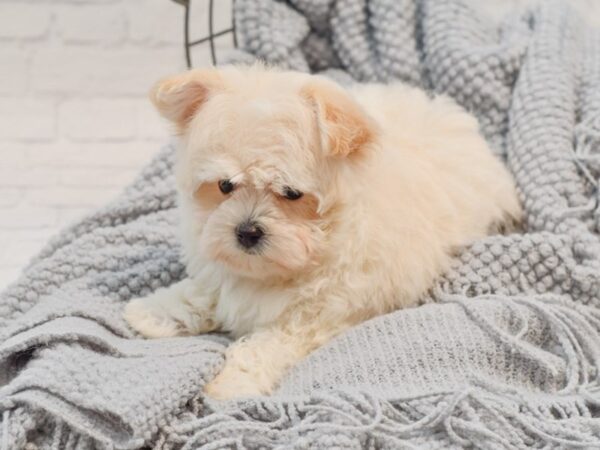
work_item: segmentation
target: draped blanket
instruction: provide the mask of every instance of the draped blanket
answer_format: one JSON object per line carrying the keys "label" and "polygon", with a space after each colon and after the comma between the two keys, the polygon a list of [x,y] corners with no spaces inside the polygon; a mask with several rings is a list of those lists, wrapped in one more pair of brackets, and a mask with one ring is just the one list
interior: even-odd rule
{"label": "draped blanket", "polygon": [[230,56],[235,61],[257,58],[298,70],[324,72],[343,82],[400,80],[451,96],[478,117],[483,134],[514,174],[526,215],[523,231],[513,234],[486,237],[463,251],[421,306],[378,317],[344,333],[294,367],[273,396],[218,403],[202,396],[202,387],[220,369],[228,339],[219,335],[152,340],[139,339],[127,326],[120,315],[126,301],[185,277],[176,232],[177,217],[172,173],[173,146],[168,144],[116,200],[56,236],[0,297],[0,450],[40,449],[353,448],[453,448],[471,445],[485,448],[600,447],[600,224],[598,179],[600,168],[600,33],[566,0],[547,0],[495,23],[477,9],[477,2],[464,0],[237,0],[236,11],[237,32],[243,50]]}

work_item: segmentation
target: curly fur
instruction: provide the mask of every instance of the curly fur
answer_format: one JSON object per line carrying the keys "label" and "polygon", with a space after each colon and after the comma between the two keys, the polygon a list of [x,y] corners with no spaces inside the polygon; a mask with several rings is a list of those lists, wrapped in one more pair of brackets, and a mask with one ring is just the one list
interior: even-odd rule
{"label": "curly fur", "polygon": [[[224,369],[205,389],[217,399],[270,393],[288,367],[345,329],[370,318],[400,308],[414,306],[448,266],[454,251],[500,226],[519,220],[520,208],[511,175],[493,156],[479,132],[476,120],[447,97],[430,98],[422,91],[399,83],[390,85],[362,85],[346,91],[325,78],[255,66],[248,68],[231,67],[193,71],[161,81],[151,94],[155,105],[182,133],[177,172],[183,241],[189,279],[128,304],[124,313],[131,326],[147,337],[162,337],[222,330],[239,339],[229,348]],[[244,250],[236,243],[235,226],[251,218],[265,230],[265,238],[255,251]],[[287,185],[305,194],[298,200],[286,200],[282,195]],[[218,180],[230,179],[237,188],[230,194],[220,193]]]}

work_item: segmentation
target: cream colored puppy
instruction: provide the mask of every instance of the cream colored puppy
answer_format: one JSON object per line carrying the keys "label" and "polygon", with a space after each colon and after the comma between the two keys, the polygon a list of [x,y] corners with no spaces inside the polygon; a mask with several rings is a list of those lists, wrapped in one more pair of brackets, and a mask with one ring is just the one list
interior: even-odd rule
{"label": "cream colored puppy", "polygon": [[323,77],[256,67],[246,68],[231,67],[191,71],[160,82],[150,95],[159,112],[176,125],[182,137],[176,168],[184,250],[189,278],[144,298],[129,302],[124,315],[131,326],[146,337],[165,337],[223,331],[238,339],[227,351],[224,368],[205,390],[216,399],[269,394],[288,368],[337,334],[372,317],[416,304],[448,265],[454,251],[506,222],[520,218],[520,209],[513,181],[479,134],[476,120],[447,97],[429,98],[422,91],[402,84],[358,86],[347,91]]}

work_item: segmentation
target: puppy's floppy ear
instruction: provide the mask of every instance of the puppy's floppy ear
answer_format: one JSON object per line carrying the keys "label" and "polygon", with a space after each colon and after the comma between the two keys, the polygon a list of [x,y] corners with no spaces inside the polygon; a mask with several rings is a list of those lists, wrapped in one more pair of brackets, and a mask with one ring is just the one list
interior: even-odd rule
{"label": "puppy's floppy ear", "polygon": [[223,86],[223,82],[222,78],[216,69],[197,69],[163,79],[154,86],[150,93],[150,98],[153,103],[162,116],[174,123],[180,131],[184,130],[189,121],[195,113],[208,98],[211,93]]}
{"label": "puppy's floppy ear", "polygon": [[332,81],[315,77],[301,88],[301,95],[310,101],[315,107],[322,145],[328,155],[341,156],[347,156],[356,154],[374,141],[377,131],[377,126],[356,101],[351,98],[349,94]]}

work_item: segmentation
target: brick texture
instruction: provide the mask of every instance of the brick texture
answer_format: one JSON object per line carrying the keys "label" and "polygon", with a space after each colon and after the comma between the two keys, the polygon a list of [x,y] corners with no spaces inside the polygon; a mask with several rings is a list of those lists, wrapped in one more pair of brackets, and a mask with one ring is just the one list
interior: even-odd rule
{"label": "brick texture", "polygon": [[2,70],[0,70],[0,95],[24,95],[27,89],[28,79],[27,66],[29,62],[27,55],[15,49],[4,49],[0,51],[0,61],[2,61]]}
{"label": "brick texture", "polygon": [[136,105],[132,100],[114,99],[78,99],[64,102],[59,108],[58,113],[59,122],[67,138],[78,141],[121,140],[130,140],[137,136]]}
{"label": "brick texture", "polygon": [[0,5],[0,38],[9,40],[32,39],[41,39],[47,36],[51,24],[52,16],[52,10],[50,5],[44,2],[27,3],[21,2],[2,2]]}
{"label": "brick texture", "polygon": [[[183,7],[170,0],[1,0],[0,9],[0,289],[17,277],[21,269],[49,238],[61,228],[108,201],[133,179],[140,168],[169,138],[170,128],[153,110],[147,98],[148,89],[158,78],[184,69],[183,32]],[[207,31],[207,0],[193,0],[191,14],[192,38],[202,37]],[[231,0],[216,1],[216,22],[218,30],[230,25]],[[193,53],[195,67],[209,64],[208,48],[196,48]],[[219,50],[231,46],[228,36],[218,40]]]}
{"label": "brick texture", "polygon": [[92,43],[96,43],[104,45],[112,45],[120,43],[126,39],[127,25],[127,18],[123,13],[122,8],[118,5],[82,5],[76,9],[69,5],[61,7],[57,13],[57,25],[60,35],[65,42],[70,43],[79,43],[83,44]]}

